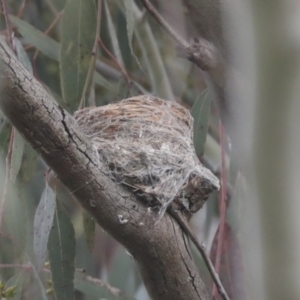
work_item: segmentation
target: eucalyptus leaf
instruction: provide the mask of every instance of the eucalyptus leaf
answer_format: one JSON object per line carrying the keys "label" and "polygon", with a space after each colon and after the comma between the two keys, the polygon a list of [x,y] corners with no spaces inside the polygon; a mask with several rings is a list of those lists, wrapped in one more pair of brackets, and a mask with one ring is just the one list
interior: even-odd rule
{"label": "eucalyptus leaf", "polygon": [[[60,61],[60,44],[54,40],[50,37],[45,35],[39,30],[34,27],[28,23],[14,16],[10,16],[10,19],[13,25],[15,25],[18,29],[23,38],[25,43],[33,45],[37,49],[45,55],[57,61]],[[114,91],[114,86],[108,81],[100,74],[94,71],[94,81],[99,85],[111,91]]]}
{"label": "eucalyptus leaf", "polygon": [[11,165],[10,174],[10,180],[13,182],[11,183],[15,183],[18,173],[19,173],[22,162],[22,159],[24,151],[25,141],[21,135],[16,129],[14,132],[13,146],[12,149]]}
{"label": "eucalyptus leaf", "polygon": [[18,185],[14,185],[10,180],[6,182],[6,187],[3,187],[7,190],[5,194],[6,200],[4,206],[4,221],[7,232],[5,233],[12,237],[17,247],[14,247],[14,251],[16,251],[16,255],[20,259],[23,255],[26,242],[26,215],[24,214],[25,208],[25,204],[19,196],[18,193]]}
{"label": "eucalyptus leaf", "polygon": [[[62,10],[64,8],[66,1],[67,0],[52,0],[50,3],[52,2],[56,9],[58,11]],[[48,0],[47,3],[49,3]]]}
{"label": "eucalyptus leaf", "polygon": [[20,300],[22,296],[22,291],[23,283],[25,278],[25,274],[23,273],[17,273],[17,274],[10,278],[6,283],[6,287],[15,286],[16,286],[16,288],[13,299],[16,300]]}
{"label": "eucalyptus leaf", "polygon": [[18,39],[14,38],[13,41],[13,42],[15,46],[17,57],[18,57],[20,61],[27,70],[32,74],[33,74],[33,71],[31,63],[29,58],[22,44]]}
{"label": "eucalyptus leaf", "polygon": [[96,72],[94,72],[94,82],[103,87],[111,91],[115,91],[115,89],[113,85],[108,81],[100,74]]}
{"label": "eucalyptus leaf", "polygon": [[[29,262],[32,268],[32,271],[35,278],[38,284],[40,291],[41,295],[41,299],[44,300],[48,300],[48,297],[47,297],[45,288],[39,274],[34,266],[31,261]],[[39,299],[38,297],[37,299]]]}
{"label": "eucalyptus leaf", "polygon": [[[116,29],[113,21],[111,15],[109,8],[107,4],[107,0],[105,0],[104,3],[104,7],[107,21],[107,25],[112,46],[114,54],[115,54],[117,61],[118,59],[119,64],[123,66],[124,68],[124,64],[120,48],[119,43],[117,36]],[[131,36],[132,38],[132,33]]]}
{"label": "eucalyptus leaf", "polygon": [[118,100],[122,100],[128,98],[130,94],[130,89],[129,84],[124,77],[120,77],[120,79],[118,85]]}
{"label": "eucalyptus leaf", "polygon": [[96,225],[95,221],[86,210],[83,210],[82,212],[83,224],[87,242],[90,251],[92,251],[93,250],[95,237],[95,231]]}
{"label": "eucalyptus leaf", "polygon": [[191,113],[194,119],[194,144],[197,156],[202,156],[204,152],[204,150],[206,139],[208,129],[208,125],[210,114],[210,109],[211,103],[210,96],[208,90],[204,90],[196,101],[192,108]]}
{"label": "eucalyptus leaf", "polygon": [[[149,76],[153,90],[153,94],[168,100],[175,100],[171,84],[159,49],[157,41],[154,36],[154,35],[150,26],[147,22],[143,22],[134,27],[134,33],[141,48],[142,53],[146,66],[146,72]],[[133,11],[136,19],[141,19],[142,13],[136,4],[133,1],[132,5]]]}
{"label": "eucalyptus leaf", "polygon": [[132,40],[134,31],[135,20],[134,7],[135,4],[133,0],[124,0],[125,10],[126,19],[127,25],[127,33],[129,44],[129,46],[131,54],[134,58],[140,69],[143,70],[141,65],[139,61],[137,56],[135,55],[132,44]]}
{"label": "eucalyptus leaf", "polygon": [[[136,276],[136,267],[134,263],[133,259],[127,251],[121,246],[118,251],[114,257],[114,260],[111,267],[109,271],[109,281],[108,281],[111,285],[116,286],[128,294],[134,294],[140,282],[138,282],[138,276]],[[126,274],[126,276],[123,275]]]}
{"label": "eucalyptus leaf", "polygon": [[25,42],[34,46],[45,55],[58,61],[59,59],[59,51],[60,47],[59,43],[54,40],[45,34],[28,23],[14,16],[10,15],[9,17],[12,24],[17,27],[19,32],[22,36]]}
{"label": "eucalyptus leaf", "polygon": [[35,173],[37,165],[38,155],[36,151],[34,150],[30,144],[26,142],[24,147],[24,151],[22,164],[20,172],[21,174],[22,181],[25,183],[27,183],[31,180]]}
{"label": "eucalyptus leaf", "polygon": [[74,299],[74,283],[75,261],[75,234],[73,226],[68,215],[61,205],[57,203],[53,225],[49,238],[48,245],[48,249],[53,285],[54,291],[57,299],[62,300],[69,300]]}
{"label": "eucalyptus leaf", "polygon": [[96,8],[95,1],[89,0],[68,0],[65,7],[62,23],[61,41],[60,60],[60,64],[61,84],[63,97],[73,112],[78,105],[81,99],[86,96],[83,93],[87,77],[90,64],[93,57],[92,53],[96,35]]}
{"label": "eucalyptus leaf", "polygon": [[37,270],[40,271],[43,267],[45,262],[47,250],[47,245],[50,232],[53,221],[55,210],[56,203],[55,200],[56,197],[54,192],[50,186],[47,183],[43,192],[38,206],[35,214],[34,221],[34,250],[36,261]]}

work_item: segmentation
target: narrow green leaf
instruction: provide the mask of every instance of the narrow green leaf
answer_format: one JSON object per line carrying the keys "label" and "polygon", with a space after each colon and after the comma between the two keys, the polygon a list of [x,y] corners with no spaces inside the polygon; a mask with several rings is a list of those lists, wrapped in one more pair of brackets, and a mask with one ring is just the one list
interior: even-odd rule
{"label": "narrow green leaf", "polygon": [[[108,281],[111,285],[116,286],[128,294],[134,294],[138,285],[137,278],[135,271],[136,271],[133,260],[129,253],[123,248],[119,248],[118,252],[115,254],[113,262],[109,271],[109,281]],[[124,273],[126,275],[124,278]]]}
{"label": "narrow green leaf", "polygon": [[127,30],[128,40],[129,40],[131,52],[133,52],[132,47],[132,41],[134,26],[134,17],[133,8],[133,4],[132,0],[124,0],[125,10],[126,14]]}
{"label": "narrow green leaf", "polygon": [[12,184],[9,180],[6,187],[7,191],[5,196],[6,198],[4,209],[4,221],[6,226],[7,233],[13,238],[16,243],[17,247],[14,248],[15,254],[18,258],[22,257],[26,242],[26,216],[24,213],[25,209],[25,205],[24,200],[19,197],[18,192],[22,192],[17,190],[17,186]]}
{"label": "narrow green leaf", "polygon": [[20,171],[22,180],[24,183],[28,183],[32,178],[34,176],[37,165],[38,155],[36,151],[32,148],[30,144],[26,142],[24,147],[24,151],[22,164],[21,169]]}
{"label": "narrow green leaf", "polygon": [[132,41],[134,30],[135,20],[134,7],[133,5],[135,4],[133,0],[124,0],[125,9],[125,13],[127,25],[127,33],[130,51],[132,56],[133,56],[140,69],[142,70],[142,67],[139,61],[137,56],[135,54],[132,45]]}
{"label": "narrow green leaf", "polygon": [[25,278],[25,274],[23,273],[18,273],[9,279],[6,283],[6,285],[7,287],[12,286],[17,286],[13,299],[16,300],[20,300],[22,296],[22,291],[23,283]]}
{"label": "narrow green leaf", "polygon": [[60,62],[61,83],[63,98],[73,111],[77,107],[82,97],[84,97],[83,92],[86,80],[91,59],[92,59],[92,52],[95,40],[96,32],[96,8],[95,1],[91,0],[68,0],[65,7],[62,23]]}
{"label": "narrow green leaf", "polygon": [[69,217],[61,205],[58,202],[57,206],[48,244],[48,249],[53,285],[54,291],[57,299],[62,300],[69,300],[74,299],[74,283],[75,261],[75,234],[74,229]]}
{"label": "narrow green leaf", "polygon": [[33,74],[33,71],[31,63],[29,58],[21,42],[16,38],[15,39],[14,37],[13,42],[15,46],[17,57],[18,57],[20,61],[27,70],[32,74]]}
{"label": "narrow green leaf", "polygon": [[13,25],[17,27],[19,32],[22,36],[25,42],[34,46],[40,51],[47,56],[56,60],[59,60],[59,47],[60,49],[59,43],[54,40],[48,36],[44,35],[40,30],[38,30],[34,27],[28,23],[14,16],[10,15],[9,18]]}
{"label": "narrow green leaf", "polygon": [[[33,273],[34,276],[37,281],[41,294],[42,298],[42,300],[48,300],[48,297],[47,297],[45,288],[39,275],[36,269],[30,260],[29,263],[31,265]],[[38,297],[37,299],[39,299]]]}
{"label": "narrow green leaf", "polygon": [[86,210],[83,210],[82,212],[83,224],[87,242],[88,246],[90,251],[92,251],[94,246],[95,230],[96,225],[95,221],[89,214]]}
{"label": "narrow green leaf", "polygon": [[99,279],[93,278],[82,273],[78,272],[75,273],[75,278],[74,282],[76,290],[83,292],[86,296],[95,297],[98,299],[102,299],[119,300],[134,300],[134,297],[128,297],[126,296],[119,290],[110,286],[104,282],[100,281]]}
{"label": "narrow green leaf", "polygon": [[19,173],[22,162],[22,159],[24,151],[25,142],[23,138],[20,133],[16,130],[14,132],[14,137],[12,151],[11,165],[10,176],[12,183],[15,183],[18,173]]}
{"label": "narrow green leaf", "polygon": [[191,113],[194,119],[194,144],[197,156],[202,156],[204,152],[204,150],[206,139],[208,129],[208,125],[210,114],[210,108],[211,104],[210,97],[208,90],[204,90],[196,101],[192,108]]}
{"label": "narrow green leaf", "polygon": [[127,82],[124,77],[121,77],[118,84],[118,100],[120,100],[128,98],[130,94],[130,90]]}
{"label": "narrow green leaf", "polygon": [[66,0],[53,0],[50,2],[47,1],[47,3],[51,3],[52,2],[57,11],[61,11],[64,7],[66,2]]}
{"label": "narrow green leaf", "polygon": [[108,9],[107,1],[104,1],[104,6],[107,22],[107,24],[109,35],[111,42],[113,50],[113,52],[115,55],[119,63],[123,66],[124,66],[124,64],[121,52],[119,45],[119,41],[118,40],[114,23],[113,23],[109,8]]}
{"label": "narrow green leaf", "polygon": [[[57,61],[61,60],[60,59],[60,44],[48,36],[45,35],[34,27],[28,23],[14,16],[10,16],[10,19],[13,25],[17,27],[25,42],[34,46],[45,55]],[[103,76],[96,72],[94,72],[94,81],[101,86],[109,90],[114,91],[113,85],[103,77]]]}
{"label": "narrow green leaf", "polygon": [[[154,94],[165,99],[172,100],[174,101],[175,99],[170,81],[158,46],[155,38],[151,28],[147,22],[144,22],[134,27],[134,33],[141,48],[144,60],[147,68],[145,73],[149,74],[150,80],[153,90]],[[132,2],[133,11],[136,19],[141,19],[142,13],[136,4]]]}
{"label": "narrow green leaf", "polygon": [[55,194],[51,187],[47,183],[41,197],[40,202],[37,208],[34,219],[34,250],[36,261],[37,270],[39,271],[43,268],[46,257],[47,247],[48,240],[55,211],[56,202],[55,201]]}
{"label": "narrow green leaf", "polygon": [[115,87],[100,74],[96,72],[94,72],[94,79],[95,83],[96,83],[101,86],[111,91],[115,91]]}

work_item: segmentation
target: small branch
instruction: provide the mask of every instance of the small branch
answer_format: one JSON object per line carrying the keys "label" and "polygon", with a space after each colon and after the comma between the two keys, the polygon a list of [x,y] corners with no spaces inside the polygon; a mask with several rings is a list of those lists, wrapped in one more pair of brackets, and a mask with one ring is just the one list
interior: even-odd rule
{"label": "small branch", "polygon": [[211,42],[203,38],[199,37],[192,39],[190,43],[181,38],[176,32],[158,12],[149,0],[141,0],[141,1],[146,9],[177,44],[176,50],[179,57],[187,59],[195,64],[202,70],[208,73],[213,80],[218,86],[223,87],[225,81],[224,77],[226,72],[225,71],[227,65],[223,59],[221,54],[217,47]]}
{"label": "small branch", "polygon": [[177,34],[177,33],[163,18],[158,12],[155,8],[150,2],[149,0],[141,0],[144,6],[147,10],[161,26],[181,47],[187,48],[189,47],[189,43],[187,42]]}
{"label": "small branch", "polygon": [[[217,234],[218,232],[218,241],[216,254],[215,265],[216,272],[219,274],[220,272],[221,259],[223,246],[224,234],[225,223],[226,213],[226,206],[227,188],[226,169],[225,154],[226,156],[225,149],[225,136],[224,127],[221,121],[220,122],[220,133],[221,155],[221,186],[220,190],[219,209],[220,219]],[[216,296],[217,290],[216,292],[216,287],[214,284],[213,289],[213,295]]]}
{"label": "small branch", "polygon": [[26,6],[26,1],[28,0],[22,0],[22,2],[17,13],[17,17],[20,18],[21,18],[21,17],[23,14],[24,10]]}
{"label": "small branch", "polygon": [[[46,37],[49,33],[57,23],[63,14],[63,10],[58,13],[57,13],[55,18],[43,34],[44,34]],[[39,52],[39,50],[36,50],[33,57],[33,61],[32,63],[34,67],[35,72],[35,77],[37,77],[36,66],[36,62]],[[29,47],[25,49],[28,50],[32,47]]]}
{"label": "small branch", "polygon": [[[176,299],[181,300],[207,300],[211,298],[205,285],[190,254],[190,249],[177,222],[167,214],[155,225],[157,215],[147,209],[146,205],[139,201],[138,196],[108,176],[108,172],[105,161],[99,161],[93,146],[84,135],[71,115],[55,102],[42,86],[24,67],[18,60],[4,41],[0,37],[0,61],[1,97],[0,106],[3,112],[16,128],[41,156],[48,165],[56,174],[82,206],[86,209],[101,227],[123,245],[135,259],[149,294],[153,299],[164,300]],[[126,224],[120,222],[120,215],[129,220]]]}
{"label": "small branch", "polygon": [[54,4],[53,4],[51,0],[46,0],[46,2],[48,5],[51,11],[56,15],[58,14],[58,12]]}
{"label": "small branch", "polygon": [[7,32],[9,44],[11,48],[11,49],[15,49],[13,48],[12,31],[12,27],[8,16],[8,12],[6,0],[1,0],[2,4],[3,13],[5,20]]}
{"label": "small branch", "polygon": [[219,278],[218,273],[215,269],[209,257],[206,253],[206,250],[204,246],[200,244],[198,240],[194,234],[193,234],[188,226],[171,206],[168,206],[168,211],[177,221],[191,240],[201,255],[213,280],[215,285],[218,289],[219,293],[224,300],[230,300],[230,299],[225,290]]}
{"label": "small branch", "polygon": [[104,44],[100,38],[99,41],[98,41],[101,47],[107,54],[112,60],[116,65],[122,74],[123,76],[127,81],[129,84],[131,81],[131,80],[126,69],[124,69],[122,65],[118,62],[117,58],[110,52]]}

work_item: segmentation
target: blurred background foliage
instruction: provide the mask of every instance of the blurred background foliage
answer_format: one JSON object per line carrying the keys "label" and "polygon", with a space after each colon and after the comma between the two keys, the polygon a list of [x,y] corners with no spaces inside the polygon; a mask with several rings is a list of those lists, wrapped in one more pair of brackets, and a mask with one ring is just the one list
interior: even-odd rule
{"label": "blurred background foliage", "polygon": [[[134,95],[150,93],[156,96],[180,103],[190,110],[194,118],[194,139],[197,154],[200,160],[218,176],[221,172],[221,151],[219,129],[219,118],[207,92],[202,73],[196,66],[176,56],[175,45],[155,21],[148,16],[138,0],[102,0],[101,19],[97,18],[97,3],[90,0],[7,0],[10,24],[14,35],[14,45],[18,56],[21,61],[65,109],[72,113],[81,105],[105,105]],[[43,161],[13,128],[8,120],[1,116],[0,135],[1,166],[0,251],[0,279],[4,286],[0,291],[8,298],[7,288],[16,286],[13,299],[54,299],[54,287],[57,299],[61,289],[70,286],[69,295],[73,293],[72,274],[64,287],[59,287],[59,280],[51,279],[48,260],[53,274],[57,265],[57,249],[62,248],[72,261],[72,246],[75,250],[75,263],[60,267],[68,273],[75,267],[75,299],[100,299],[100,294],[107,299],[148,299],[146,292],[131,255],[100,228],[85,214],[69,192],[56,179]],[[222,256],[220,273],[222,278],[232,278],[225,283],[233,299],[241,299],[242,287],[235,285],[234,273],[243,267],[237,237],[239,233],[239,220],[242,216],[241,199],[244,188],[243,178],[236,172],[228,154],[230,149],[224,142],[227,153],[224,157],[227,176],[227,200],[228,210],[223,239]],[[214,193],[201,211],[193,217],[191,225],[201,241],[205,241],[212,258],[215,259],[218,245],[217,230],[219,222],[219,204],[218,193]],[[194,250],[197,263],[207,283],[212,284],[199,254]],[[101,22],[100,39],[95,57],[91,56],[97,31],[97,22]],[[70,236],[69,244],[65,244],[54,235],[57,228],[64,230],[65,234]],[[96,280],[99,279],[122,291],[121,295]],[[2,33],[6,34],[6,23],[2,13],[0,24]],[[49,239],[48,252],[43,242]],[[85,18],[80,22],[79,14]]]}

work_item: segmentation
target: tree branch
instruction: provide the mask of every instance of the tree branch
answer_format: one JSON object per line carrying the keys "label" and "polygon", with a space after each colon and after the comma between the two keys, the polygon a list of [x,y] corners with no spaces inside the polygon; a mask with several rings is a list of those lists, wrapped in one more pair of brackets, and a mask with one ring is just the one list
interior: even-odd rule
{"label": "tree branch", "polygon": [[81,204],[95,219],[100,226],[127,248],[137,263],[150,296],[154,299],[199,299],[206,300],[210,299],[203,282],[195,266],[188,243],[178,224],[167,214],[155,225],[156,215],[139,202],[135,195],[121,185],[114,182],[108,177],[105,167],[97,156],[91,145],[80,131],[76,122],[61,106],[57,104],[41,85],[20,63],[4,41],[0,38],[0,75],[2,95],[0,105],[3,112],[18,130],[42,157]]}

